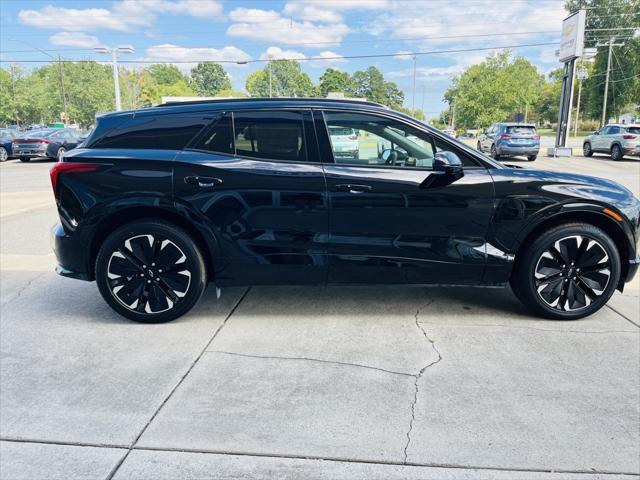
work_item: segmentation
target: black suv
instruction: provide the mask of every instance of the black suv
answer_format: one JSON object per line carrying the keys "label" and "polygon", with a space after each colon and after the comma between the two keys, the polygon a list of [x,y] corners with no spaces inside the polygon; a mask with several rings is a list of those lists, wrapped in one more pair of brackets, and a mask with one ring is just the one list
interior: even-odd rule
{"label": "black suv", "polygon": [[[136,321],[161,323],[186,313],[198,300],[210,281],[218,287],[258,284],[420,284],[505,286],[509,281],[519,298],[541,316],[572,320],[595,312],[636,273],[640,203],[627,189],[611,181],[578,175],[507,167],[412,118],[376,104],[346,100],[304,99],[242,99],[171,104],[101,116],[88,140],[52,168],[51,177],[60,218],[52,236],[61,275],[96,282],[104,298],[118,313]],[[357,137],[359,156],[342,155],[330,131],[350,128]]]}

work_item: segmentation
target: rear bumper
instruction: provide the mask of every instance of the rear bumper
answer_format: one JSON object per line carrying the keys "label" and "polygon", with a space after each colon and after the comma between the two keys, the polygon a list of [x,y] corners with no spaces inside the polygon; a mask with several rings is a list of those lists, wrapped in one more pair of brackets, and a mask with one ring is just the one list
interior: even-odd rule
{"label": "rear bumper", "polygon": [[500,145],[496,147],[498,154],[505,155],[528,155],[526,156],[534,155],[538,155],[540,149],[539,146],[518,146],[504,145]]}
{"label": "rear bumper", "polygon": [[635,145],[637,146],[631,146],[625,147],[624,146],[623,151],[625,155],[640,155],[640,145]]}
{"label": "rear bumper", "polygon": [[52,247],[56,256],[58,264],[55,270],[61,276],[89,281],[94,280],[93,275],[87,267],[86,257],[87,259],[86,245],[82,245],[72,236],[66,234],[62,226],[58,223],[52,228],[50,238]]}

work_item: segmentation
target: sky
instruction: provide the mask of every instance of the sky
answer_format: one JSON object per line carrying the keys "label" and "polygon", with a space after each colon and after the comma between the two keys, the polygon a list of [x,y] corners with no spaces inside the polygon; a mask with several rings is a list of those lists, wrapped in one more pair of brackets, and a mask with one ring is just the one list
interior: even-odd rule
{"label": "sky", "polygon": [[[560,66],[556,56],[562,19],[568,15],[561,0],[245,0],[121,0],[115,1],[83,0],[0,0],[0,64],[5,67],[14,60],[30,69],[59,55],[66,60],[92,59],[103,62],[107,57],[93,52],[93,47],[129,45],[136,51],[119,57],[131,68],[146,66],[148,62],[170,62],[186,72],[199,60],[222,61],[236,89],[244,90],[246,75],[265,66],[260,60],[283,58],[304,60],[301,67],[315,81],[329,67],[349,72],[375,65],[405,93],[405,106],[423,109],[428,117],[435,116],[444,108],[443,95],[450,84],[452,76],[481,61],[494,49],[507,46],[541,44],[545,45],[511,48],[514,53],[525,57],[545,73]],[[414,55],[416,68],[415,100],[413,84]],[[368,55],[387,55],[382,57],[348,58]]]}

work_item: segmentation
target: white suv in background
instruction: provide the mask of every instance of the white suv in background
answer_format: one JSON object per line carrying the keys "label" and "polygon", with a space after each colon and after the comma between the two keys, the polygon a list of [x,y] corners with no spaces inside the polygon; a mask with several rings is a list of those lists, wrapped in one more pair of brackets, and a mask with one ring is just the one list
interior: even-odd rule
{"label": "white suv in background", "polygon": [[584,156],[589,157],[596,153],[605,153],[610,154],[611,158],[616,161],[621,160],[624,155],[640,155],[640,124],[609,124],[585,138],[583,145],[583,150]]}
{"label": "white suv in background", "polygon": [[359,145],[357,132],[353,128],[347,127],[333,127],[333,126],[328,129],[335,157],[359,159]]}

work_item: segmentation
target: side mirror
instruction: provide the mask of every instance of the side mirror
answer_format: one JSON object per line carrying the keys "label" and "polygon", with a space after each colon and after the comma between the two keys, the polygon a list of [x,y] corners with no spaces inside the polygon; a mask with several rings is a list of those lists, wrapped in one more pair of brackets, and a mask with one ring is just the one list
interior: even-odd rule
{"label": "side mirror", "polygon": [[455,153],[448,151],[442,151],[435,154],[433,162],[433,167],[434,173],[428,176],[420,186],[422,188],[432,188],[445,186],[454,182],[463,177],[464,175],[463,165],[460,159]]}
{"label": "side mirror", "polygon": [[599,135],[599,131],[595,131],[594,130],[593,135]]}

